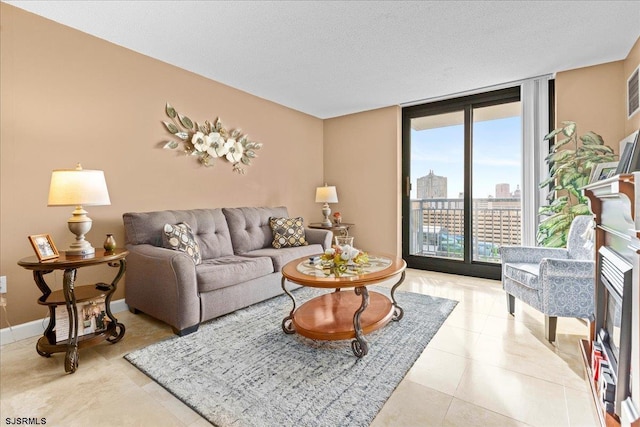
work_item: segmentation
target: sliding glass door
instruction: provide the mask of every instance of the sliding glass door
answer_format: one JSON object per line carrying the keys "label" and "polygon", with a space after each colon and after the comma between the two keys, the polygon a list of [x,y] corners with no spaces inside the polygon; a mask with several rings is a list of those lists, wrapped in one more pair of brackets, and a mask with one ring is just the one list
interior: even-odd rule
{"label": "sliding glass door", "polygon": [[403,175],[405,179],[403,206],[403,255],[410,267],[492,278],[498,278],[500,274],[500,245],[521,243],[521,218],[522,132],[520,94],[519,87],[484,94],[410,107],[403,109]]}

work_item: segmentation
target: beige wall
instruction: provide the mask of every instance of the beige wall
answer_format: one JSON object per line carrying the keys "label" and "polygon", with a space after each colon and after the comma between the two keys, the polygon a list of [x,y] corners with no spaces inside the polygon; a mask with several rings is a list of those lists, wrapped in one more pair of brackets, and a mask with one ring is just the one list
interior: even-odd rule
{"label": "beige wall", "polygon": [[623,66],[623,60],[609,63],[588,67],[557,73],[556,78],[556,128],[563,121],[573,121],[577,123],[580,136],[587,131],[592,131],[602,136],[606,144],[618,152],[618,143],[625,135],[624,83]]}
{"label": "beige wall", "polygon": [[[8,278],[8,321],[14,325],[45,317],[49,311],[35,303],[40,294],[29,272],[16,265],[18,259],[34,254],[26,236],[43,233],[51,234],[59,249],[63,249],[74,239],[65,224],[73,208],[47,206],[49,180],[52,169],[73,167],[80,161],[86,169],[104,169],[112,205],[86,208],[95,222],[87,238],[101,248],[106,232],[114,232],[118,243],[124,243],[121,214],[128,211],[234,206],[287,205],[290,213],[314,220],[320,220],[319,208],[314,202],[314,189],[323,182],[323,121],[231,88],[2,3],[1,8],[0,66],[1,120],[0,151],[0,273]],[[158,147],[169,136],[162,124],[165,102],[170,102],[178,111],[197,121],[213,120],[219,115],[228,128],[241,128],[254,140],[265,143],[257,158],[244,177],[232,172],[230,163],[219,161],[214,168],[204,168],[195,160]],[[116,271],[105,266],[79,270],[78,284],[111,278]],[[53,289],[61,288],[62,273],[52,273]],[[0,312],[0,327],[8,326],[4,314]],[[122,285],[113,299],[124,298]]]}
{"label": "beige wall", "polygon": [[350,234],[355,236],[355,245],[360,248],[374,248],[378,251],[401,256],[401,189],[400,185],[401,167],[401,110],[398,106],[380,109],[324,120],[324,175],[328,183],[337,187],[339,202],[331,208],[335,211],[340,211],[345,222],[354,222],[356,225]]}
{"label": "beige wall", "polygon": [[[95,225],[87,237],[96,246],[101,246],[105,234],[113,231],[118,242],[123,243],[122,212],[133,211],[230,206],[287,205],[291,213],[312,221],[320,221],[320,207],[313,202],[314,189],[325,181],[337,186],[340,201],[331,208],[342,213],[345,221],[357,223],[352,231],[358,247],[394,254],[401,254],[401,109],[394,106],[323,121],[248,94],[1,3],[0,8],[0,274],[8,276],[8,320],[14,325],[47,316],[47,310],[35,303],[40,294],[27,271],[15,265],[19,259],[33,253],[26,237],[31,234],[50,233],[61,250],[73,239],[65,224],[72,209],[46,206],[51,169],[72,167],[81,161],[85,168],[104,169],[113,205],[88,208]],[[640,114],[626,122],[624,106],[624,86],[629,73],[639,62],[640,46],[638,41],[626,60],[557,74],[556,84],[558,120],[577,120],[581,131],[592,130],[615,142],[640,126]],[[214,168],[204,168],[194,160],[157,147],[169,136],[161,124],[167,100],[180,112],[198,121],[220,117],[228,128],[239,127],[265,146],[244,177],[231,172],[228,162],[218,162]],[[97,266],[90,272],[81,271],[79,282],[90,283],[114,272]],[[54,290],[61,288],[61,274],[53,273]],[[8,326],[4,314],[0,311],[0,327]],[[114,299],[123,298],[122,285]]]}
{"label": "beige wall", "polygon": [[640,127],[640,114],[636,114],[631,120],[626,119],[626,88],[627,80],[632,71],[640,65],[640,37],[624,60],[557,73],[556,78],[556,127],[562,121],[568,120],[577,122],[579,134],[591,130],[601,135],[607,145],[611,146],[615,151],[619,152],[619,141]]}

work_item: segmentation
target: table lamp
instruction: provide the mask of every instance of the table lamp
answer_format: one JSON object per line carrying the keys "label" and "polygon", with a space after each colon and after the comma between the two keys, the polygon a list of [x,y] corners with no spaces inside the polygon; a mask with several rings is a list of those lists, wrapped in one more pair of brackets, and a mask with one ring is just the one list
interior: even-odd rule
{"label": "table lamp", "polygon": [[324,187],[317,187],[316,191],[315,202],[318,203],[324,203],[322,209],[322,214],[324,215],[324,219],[321,225],[329,227],[332,225],[329,215],[331,214],[331,210],[328,203],[338,203],[337,191],[335,186],[329,186],[325,183]]}
{"label": "table lamp", "polygon": [[111,205],[103,170],[84,170],[79,163],[75,169],[66,169],[52,170],[48,202],[48,206],[75,206],[72,216],[68,221],[69,230],[76,235],[75,240],[65,252],[69,255],[90,255],[95,253],[95,249],[85,238],[92,225],[92,220],[87,215],[87,211],[83,210],[83,206]]}

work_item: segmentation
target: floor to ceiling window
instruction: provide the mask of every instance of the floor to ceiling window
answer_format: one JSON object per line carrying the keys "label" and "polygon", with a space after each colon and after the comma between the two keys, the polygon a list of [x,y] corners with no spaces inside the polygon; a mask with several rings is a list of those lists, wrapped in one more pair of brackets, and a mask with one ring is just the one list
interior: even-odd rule
{"label": "floor to ceiling window", "polygon": [[403,175],[406,179],[403,200],[403,256],[411,267],[498,279],[500,273],[499,247],[503,245],[522,244],[522,139],[523,131],[520,86],[470,96],[403,108]]}

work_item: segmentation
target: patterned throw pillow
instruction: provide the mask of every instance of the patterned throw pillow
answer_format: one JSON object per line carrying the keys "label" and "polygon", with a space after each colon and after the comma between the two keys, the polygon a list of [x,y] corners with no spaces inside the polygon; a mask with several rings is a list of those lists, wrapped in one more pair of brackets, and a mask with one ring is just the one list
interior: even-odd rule
{"label": "patterned throw pillow", "polygon": [[273,233],[273,239],[272,246],[275,248],[279,248],[303,246],[309,245],[305,237],[302,217],[292,218],[286,218],[270,217],[269,223]]}
{"label": "patterned throw pillow", "polygon": [[196,265],[200,264],[202,260],[199,246],[189,225],[185,223],[179,223],[175,225],[167,224],[166,223],[163,229],[163,242],[165,247],[171,249],[182,251],[188,254],[194,261]]}

